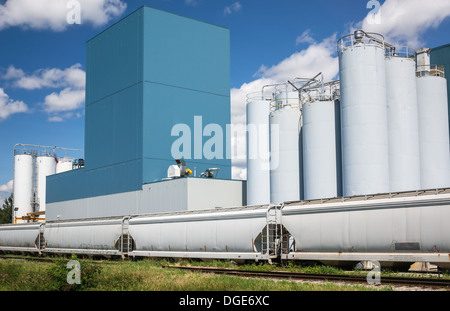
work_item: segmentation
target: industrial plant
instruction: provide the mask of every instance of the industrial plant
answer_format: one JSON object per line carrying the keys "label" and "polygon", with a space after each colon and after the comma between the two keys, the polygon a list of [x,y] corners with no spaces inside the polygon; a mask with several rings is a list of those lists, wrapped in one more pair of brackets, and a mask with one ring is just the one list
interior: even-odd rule
{"label": "industrial plant", "polygon": [[[362,261],[378,261],[383,266],[409,266],[417,262],[431,263],[443,269],[450,269],[450,144],[448,87],[444,65],[449,64],[450,46],[415,50],[391,45],[382,35],[358,30],[339,39],[336,46],[339,59],[339,80],[325,82],[321,71],[312,77],[297,76],[278,84],[268,85],[247,95],[247,181],[232,180],[231,159],[227,157],[204,157],[193,147],[192,157],[173,157],[173,143],[181,133],[173,128],[180,124],[197,131],[201,115],[200,133],[211,136],[203,125],[212,124],[224,129],[231,123],[230,98],[230,34],[229,29],[144,6],[102,32],[87,42],[85,145],[82,157],[56,156],[57,152],[75,152],[70,149],[19,144],[14,149],[14,209],[11,224],[0,226],[0,253],[73,254],[126,258],[153,257],[212,259],[228,259],[238,261],[316,261],[336,265],[353,265]],[[185,148],[203,144],[202,137],[194,136]],[[216,142],[215,148],[229,151],[228,140]]]}

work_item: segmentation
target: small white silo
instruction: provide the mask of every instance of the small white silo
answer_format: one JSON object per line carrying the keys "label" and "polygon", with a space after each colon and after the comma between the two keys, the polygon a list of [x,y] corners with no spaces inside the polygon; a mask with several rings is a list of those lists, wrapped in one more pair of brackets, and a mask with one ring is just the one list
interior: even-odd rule
{"label": "small white silo", "polygon": [[422,189],[433,189],[450,187],[450,166],[449,133],[447,81],[445,78],[444,68],[436,66],[429,66],[429,49],[422,49],[417,51],[417,89],[419,121],[421,184]]}
{"label": "small white silo", "polygon": [[283,202],[300,200],[300,193],[301,181],[300,170],[300,141],[301,117],[299,93],[296,91],[288,91],[286,92],[278,92],[275,96],[275,101],[270,114],[270,146],[271,156],[270,191],[271,203],[277,204]]}
{"label": "small white silo", "polygon": [[303,190],[305,200],[312,200],[338,197],[337,174],[336,133],[335,100],[329,99],[317,99],[302,105],[302,116],[303,120],[302,131],[303,142],[302,147],[303,157]]}
{"label": "small white silo", "polygon": [[54,157],[49,155],[40,156],[36,157],[36,169],[37,195],[39,202],[39,211],[45,211],[46,201],[46,177],[52,175],[56,173],[56,161]]}
{"label": "small white silo", "polygon": [[269,126],[270,102],[262,97],[262,93],[249,95],[246,108],[247,118],[247,206],[270,204],[270,149]]}
{"label": "small white silo", "polygon": [[416,63],[414,57],[414,51],[406,48],[401,48],[386,55],[386,83],[388,122],[389,148],[390,188],[390,192],[397,192],[418,190],[421,188],[420,173],[420,158],[417,97],[416,72]]}
{"label": "small white silo", "polygon": [[[18,153],[14,155],[14,187],[13,191],[14,195],[13,211],[15,218],[20,218],[27,215],[27,213],[33,212],[32,204],[33,186],[33,179],[34,169],[33,156],[30,154],[22,153]],[[17,223],[27,222],[25,221],[17,220]]]}
{"label": "small white silo", "polygon": [[340,73],[342,160],[343,196],[349,196],[365,195],[381,193],[386,193],[390,192],[389,173],[388,133],[386,97],[385,48],[384,38],[377,34],[369,34],[359,30],[353,34],[341,38],[338,42],[338,49]]}

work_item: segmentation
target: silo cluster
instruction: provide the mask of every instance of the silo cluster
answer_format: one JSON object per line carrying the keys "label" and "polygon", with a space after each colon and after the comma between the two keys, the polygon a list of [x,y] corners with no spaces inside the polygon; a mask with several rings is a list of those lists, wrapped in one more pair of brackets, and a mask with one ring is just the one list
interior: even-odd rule
{"label": "silo cluster", "polygon": [[18,148],[14,150],[14,190],[13,188],[14,199],[13,222],[19,223],[28,221],[30,214],[39,212],[44,213],[46,209],[46,177],[51,175],[68,171],[73,169],[73,159],[67,157],[61,158],[57,158],[53,152],[46,150],[40,150],[40,148],[26,148],[22,149]]}
{"label": "silo cluster", "polygon": [[[263,172],[259,162],[260,174],[257,178],[252,160],[248,158],[248,205],[273,204],[291,201],[324,199],[433,189],[450,187],[450,154],[447,86],[443,67],[430,66],[430,49],[413,50],[385,43],[384,36],[359,30],[338,40],[340,79],[329,83],[313,79],[301,86],[291,82],[276,85],[270,97],[261,94],[258,101],[248,98],[247,125],[251,126],[255,122],[267,125],[263,137],[268,137],[270,149],[265,151],[264,158],[270,157],[269,169]],[[247,147],[255,143],[249,135]]]}
{"label": "silo cluster", "polygon": [[[443,68],[430,66],[429,48],[416,51],[406,48],[393,46],[385,42],[383,36],[358,30],[354,34],[341,38],[338,42],[338,50],[340,65],[340,82],[342,121],[343,196],[364,195],[445,188],[450,186],[450,156],[448,128],[448,106],[446,84]],[[352,109],[360,112],[349,116],[345,110]]]}
{"label": "silo cluster", "polygon": [[[254,205],[298,201],[304,199],[311,200],[326,197],[330,198],[335,197],[340,193],[339,168],[337,164],[340,158],[338,130],[339,102],[336,97],[336,83],[324,85],[322,80],[296,78],[293,83],[279,84],[272,86],[272,93],[268,96],[263,92],[258,96],[248,96],[247,113],[247,205]],[[256,128],[259,128],[258,135],[254,134]],[[261,123],[266,126],[260,128]],[[264,148],[268,144],[270,148]]]}

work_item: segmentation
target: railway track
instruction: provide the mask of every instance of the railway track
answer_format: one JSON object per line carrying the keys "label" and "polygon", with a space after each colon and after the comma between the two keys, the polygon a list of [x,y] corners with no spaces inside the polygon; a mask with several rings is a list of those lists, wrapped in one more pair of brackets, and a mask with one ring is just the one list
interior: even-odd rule
{"label": "railway track", "polygon": [[[224,269],[205,267],[163,266],[167,268],[173,268],[195,272],[233,275],[241,277],[267,278],[276,279],[312,281],[342,282],[353,283],[368,284],[367,276],[357,275],[321,274],[316,274],[280,271],[272,271],[268,272],[264,271],[248,271],[233,269]],[[423,277],[380,277],[379,284],[384,285],[391,285],[402,286],[450,289],[450,279],[433,278]]]}
{"label": "railway track", "polygon": [[[280,279],[298,281],[315,281],[334,282],[351,283],[368,284],[367,275],[333,274],[321,274],[305,273],[286,271],[252,271],[226,268],[226,269],[210,267],[199,267],[177,266],[167,265],[162,268],[171,268],[188,271],[202,273],[222,274],[231,275],[242,277]],[[414,287],[446,289],[450,290],[450,279],[423,277],[385,277],[381,276],[378,284],[385,285],[405,286]],[[0,256],[0,260],[36,261],[43,262],[54,262],[54,258],[40,257],[18,257]]]}

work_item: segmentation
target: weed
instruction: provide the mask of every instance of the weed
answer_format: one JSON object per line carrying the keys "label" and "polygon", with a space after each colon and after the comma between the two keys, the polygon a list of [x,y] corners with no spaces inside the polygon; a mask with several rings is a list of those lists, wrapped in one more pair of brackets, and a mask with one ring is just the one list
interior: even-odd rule
{"label": "weed", "polygon": [[80,284],[74,283],[69,285],[67,278],[69,271],[67,267],[68,260],[63,258],[59,258],[55,261],[50,269],[49,268],[48,274],[52,283],[53,290],[64,291],[76,291],[89,289],[97,286],[98,276],[101,272],[101,267],[98,265],[94,265],[86,261],[82,261],[78,259],[75,255],[72,255],[71,260],[78,261],[80,262]]}

